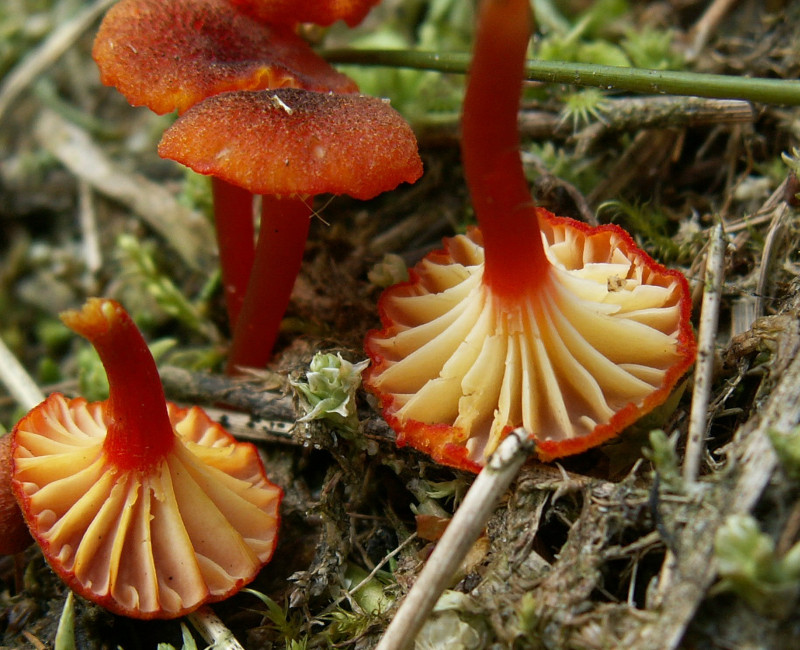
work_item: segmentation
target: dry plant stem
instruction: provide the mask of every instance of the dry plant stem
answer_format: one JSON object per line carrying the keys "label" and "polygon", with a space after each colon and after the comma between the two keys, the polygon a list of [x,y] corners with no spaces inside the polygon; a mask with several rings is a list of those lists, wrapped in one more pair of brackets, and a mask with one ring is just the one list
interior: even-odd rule
{"label": "dry plant stem", "polygon": [[[676,540],[678,552],[671,555],[670,566],[665,566],[659,579],[662,598],[648,605],[648,610],[655,609],[658,615],[626,636],[618,646],[632,650],[672,650],[680,647],[686,630],[715,577],[714,542],[716,532],[729,515],[749,512],[754,507],[772,478],[778,463],[769,435],[791,436],[800,421],[800,326],[794,317],[783,333],[773,365],[771,378],[775,384],[766,402],[760,406],[758,414],[742,426],[736,433],[731,451],[732,456],[730,480],[711,482],[694,509],[695,515],[683,520],[678,528]],[[797,293],[786,312],[795,313],[800,306]]]}
{"label": "dry plant stem", "polygon": [[215,225],[224,293],[229,325],[233,331],[241,311],[255,256],[255,235],[253,213],[253,196],[251,192],[212,176],[212,190],[215,220]]}
{"label": "dry plant stem", "polygon": [[282,394],[279,389],[271,390],[265,381],[255,377],[249,382],[240,377],[235,378],[203,372],[195,372],[172,366],[164,366],[159,373],[166,393],[172,400],[195,404],[215,404],[222,403],[260,418],[280,420],[294,423],[297,417],[292,404],[291,396]]}
{"label": "dry plant stem", "polygon": [[643,177],[655,176],[670,157],[680,136],[674,129],[647,129],[637,133],[630,144],[607,172],[604,179],[594,187],[587,197],[589,205],[597,205],[603,201],[617,197],[624,193],[624,189],[632,182],[637,182]]}
{"label": "dry plant stem", "polygon": [[293,446],[303,444],[292,435],[295,425],[295,420],[290,421],[260,418],[252,414],[206,406],[203,410],[215,421],[219,423],[238,440],[265,443],[281,444]]}
{"label": "dry plant stem", "polygon": [[686,58],[690,61],[695,60],[705,46],[709,38],[724,17],[726,13],[730,10],[737,0],[714,0],[689,33],[693,36],[692,45],[686,50]]}
{"label": "dry plant stem", "polygon": [[715,340],[717,336],[726,242],[721,224],[717,224],[712,231],[707,256],[704,280],[704,290],[698,335],[698,352],[694,378],[694,384],[686,450],[683,467],[683,477],[687,484],[696,482],[705,446],[705,435],[707,426],[708,408],[711,393],[713,377]]}
{"label": "dry plant stem", "polygon": [[441,594],[447,586],[469,550],[480,535],[500,498],[514,479],[522,465],[535,448],[535,444],[526,431],[520,428],[512,431],[500,445],[475,480],[408,594],[392,620],[378,646],[378,650],[401,650],[410,647]]}
{"label": "dry plant stem", "polygon": [[[679,96],[641,96],[643,97],[605,98],[599,110],[603,120],[589,124],[576,133],[571,123],[557,113],[523,108],[518,115],[518,126],[521,136],[531,139],[575,138],[579,152],[586,152],[606,133],[638,130],[642,128],[676,128],[722,124],[753,123],[756,116],[754,106],[748,101]],[[414,121],[414,127],[420,141],[455,143],[460,139],[459,116],[455,114],[444,117],[423,118]]]}
{"label": "dry plant stem", "polygon": [[246,367],[262,368],[269,361],[279,330],[281,321],[288,305],[292,290],[302,262],[312,211],[303,198],[282,198],[264,195],[262,199],[262,217],[254,261],[242,308],[234,330],[226,370],[227,374],[236,374],[239,368]]}
{"label": "dry plant stem", "polygon": [[791,212],[786,202],[782,202],[775,208],[767,235],[763,247],[759,270],[759,275],[756,290],[756,301],[754,313],[754,319],[763,316],[765,311],[765,301],[771,298],[775,280],[774,271],[780,263],[778,253],[783,251],[781,247],[784,243],[789,226],[789,220]]}
{"label": "dry plant stem", "polygon": [[102,268],[102,254],[100,248],[100,240],[97,225],[97,218],[91,185],[84,180],[80,180],[78,184],[79,211],[83,248],[83,252],[86,269],[90,276],[89,280],[90,284],[94,275]]}
{"label": "dry plant stem", "polygon": [[83,130],[48,110],[43,112],[35,125],[35,135],[40,144],[78,178],[87,182],[100,193],[126,205],[166,240],[191,269],[204,271],[215,266],[214,231],[203,216],[182,206],[171,193],[160,184],[115,165],[94,143],[89,135]]}
{"label": "dry plant stem", "polygon": [[[757,114],[751,103],[745,101],[676,96],[652,96],[614,99],[609,98],[604,100],[600,108],[602,120],[593,123],[575,134],[579,153],[586,153],[604,134],[622,131],[635,131],[641,129],[664,129],[708,125],[753,123]],[[569,127],[565,121],[557,132],[563,133]]]}
{"label": "dry plant stem", "polygon": [[38,386],[12,352],[6,345],[2,338],[0,338],[0,379],[20,406],[25,409],[31,409],[45,399]]}
{"label": "dry plant stem", "polygon": [[55,29],[41,45],[25,57],[5,78],[0,89],[0,122],[8,110],[14,105],[18,95],[34,82],[66,51],[72,46],[75,42],[95,21],[103,12],[117,0],[98,0],[92,4],[86,7],[72,18]]}
{"label": "dry plant stem", "polygon": [[224,624],[209,606],[204,606],[186,616],[204,640],[208,643],[216,650],[244,650],[243,646],[240,644],[233,634]]}

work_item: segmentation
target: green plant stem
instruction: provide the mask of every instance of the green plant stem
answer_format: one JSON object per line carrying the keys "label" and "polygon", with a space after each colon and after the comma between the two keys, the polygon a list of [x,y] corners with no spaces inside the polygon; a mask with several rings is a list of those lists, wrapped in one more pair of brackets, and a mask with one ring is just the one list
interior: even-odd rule
{"label": "green plant stem", "polygon": [[[712,98],[738,99],[771,104],[800,105],[800,81],[674,71],[661,71],[590,64],[528,60],[525,67],[527,79],[540,82],[577,85],[650,94],[688,95]],[[394,67],[437,71],[445,73],[467,73],[471,56],[466,53],[442,53],[402,50],[364,50],[342,49],[325,51],[322,55],[331,63]]]}

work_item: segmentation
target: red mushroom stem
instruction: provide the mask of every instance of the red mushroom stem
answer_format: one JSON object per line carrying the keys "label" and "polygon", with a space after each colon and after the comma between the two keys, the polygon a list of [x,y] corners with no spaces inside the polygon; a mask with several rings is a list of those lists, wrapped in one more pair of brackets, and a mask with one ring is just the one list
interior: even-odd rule
{"label": "red mushroom stem", "polygon": [[254,261],[255,251],[255,232],[253,222],[253,194],[247,190],[212,176],[212,189],[215,219],[215,224],[226,307],[230,328],[234,328],[240,313]]}
{"label": "red mushroom stem", "polygon": [[516,298],[523,296],[544,278],[549,264],[546,257],[536,211],[525,176],[519,151],[520,143],[517,119],[524,69],[525,55],[533,25],[528,0],[489,0],[483,3],[463,108],[462,127],[462,157],[465,175],[484,242],[485,254],[484,281],[497,297]]}
{"label": "red mushroom stem", "polygon": [[67,326],[90,341],[98,353],[106,371],[109,383],[109,409],[111,420],[104,443],[104,452],[110,463],[122,470],[147,470],[162,460],[173,448],[175,437],[167,412],[165,396],[154,360],[141,334],[128,314],[119,304],[94,298],[88,301],[80,311],[69,311],[62,314],[62,319]]}
{"label": "red mushroom stem", "polygon": [[305,199],[296,197],[286,198],[262,194],[262,218],[254,261],[242,308],[234,330],[226,368],[227,374],[235,374],[240,366],[263,367],[269,360],[278,335],[281,321],[288,306],[292,290],[302,262],[312,211]]}

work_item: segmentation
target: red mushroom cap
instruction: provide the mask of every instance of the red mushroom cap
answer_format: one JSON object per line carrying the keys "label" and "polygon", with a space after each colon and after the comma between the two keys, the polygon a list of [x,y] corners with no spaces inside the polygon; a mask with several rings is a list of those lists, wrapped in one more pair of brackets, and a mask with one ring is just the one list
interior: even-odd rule
{"label": "red mushroom cap", "polygon": [[483,283],[484,261],[483,243],[479,229],[445,241],[445,249],[432,253],[412,269],[411,280],[386,290],[379,304],[384,330],[369,332],[365,347],[372,361],[364,385],[378,395],[387,420],[397,432],[399,445],[409,444],[428,453],[439,462],[477,472],[508,431],[521,425],[536,438],[539,458],[546,460],[577,453],[604,442],[662,402],[694,360],[695,345],[690,322],[691,301],[686,280],[679,272],[666,269],[636,247],[629,235],[613,224],[596,228],[537,209],[547,257],[551,265],[544,279],[522,299],[500,297]]}
{"label": "red mushroom cap", "polygon": [[173,618],[191,612],[204,603],[224,599],[252,580],[272,555],[276,544],[281,490],[267,480],[256,447],[235,440],[196,406],[186,409],[164,402],[160,385],[140,386],[155,375],[155,366],[143,340],[120,305],[110,300],[93,299],[79,312],[66,312],[63,320],[94,343],[109,374],[110,398],[93,404],[54,393],[22,419],[13,430],[13,488],[29,528],[52,568],[79,594],[116,613],[137,618]]}
{"label": "red mushroom cap", "polygon": [[298,87],[325,92],[354,92],[358,89],[353,81],[333,68],[313,51],[289,26],[262,23],[238,11],[226,0],[120,0],[106,15],[95,38],[93,56],[100,70],[102,83],[115,87],[134,105],[143,105],[160,114],[177,110],[181,112],[209,96],[236,89],[249,90],[283,87]]}
{"label": "red mushroom cap", "polygon": [[210,174],[255,193],[286,196],[328,193],[349,195],[359,199],[369,199],[404,182],[413,182],[421,176],[422,168],[415,137],[409,125],[387,102],[377,98],[357,95],[335,95],[286,88],[259,92],[231,92],[209,98],[186,112],[165,132],[159,146],[159,155],[177,161],[202,174]]}
{"label": "red mushroom cap", "polygon": [[343,20],[351,27],[360,23],[372,7],[381,0],[229,0],[236,6],[265,22],[292,24],[307,22],[325,26],[329,25],[338,20]]}

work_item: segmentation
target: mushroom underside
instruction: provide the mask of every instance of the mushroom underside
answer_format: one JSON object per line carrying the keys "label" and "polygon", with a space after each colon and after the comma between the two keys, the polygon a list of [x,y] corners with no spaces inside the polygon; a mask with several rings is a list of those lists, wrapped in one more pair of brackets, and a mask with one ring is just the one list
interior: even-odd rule
{"label": "mushroom underside", "polygon": [[411,281],[386,291],[380,305],[385,329],[369,335],[366,347],[374,363],[365,382],[380,397],[387,419],[398,431],[399,442],[413,444],[441,460],[445,447],[463,446],[467,462],[481,466],[511,428],[523,426],[540,442],[548,458],[577,452],[606,439],[662,401],[687,367],[681,316],[684,309],[681,276],[662,267],[633,247],[629,237],[618,228],[606,226],[592,231],[574,221],[550,215],[539,220],[550,267],[538,290],[513,305],[493,295],[482,280],[484,255],[479,230],[446,240],[446,247],[422,260],[414,269]]}
{"label": "mushroom underside", "polygon": [[102,448],[107,424],[102,402],[91,403],[54,394],[43,405],[20,421],[15,430],[15,472],[14,487],[30,527],[53,567],[76,591],[115,612],[140,618],[171,618],[191,611],[202,603],[224,598],[251,580],[271,556],[275,547],[280,489],[264,480],[256,449],[250,445],[237,443],[198,408],[182,409],[169,404],[169,418],[179,439],[172,453],[145,470],[122,472],[109,463]]}

